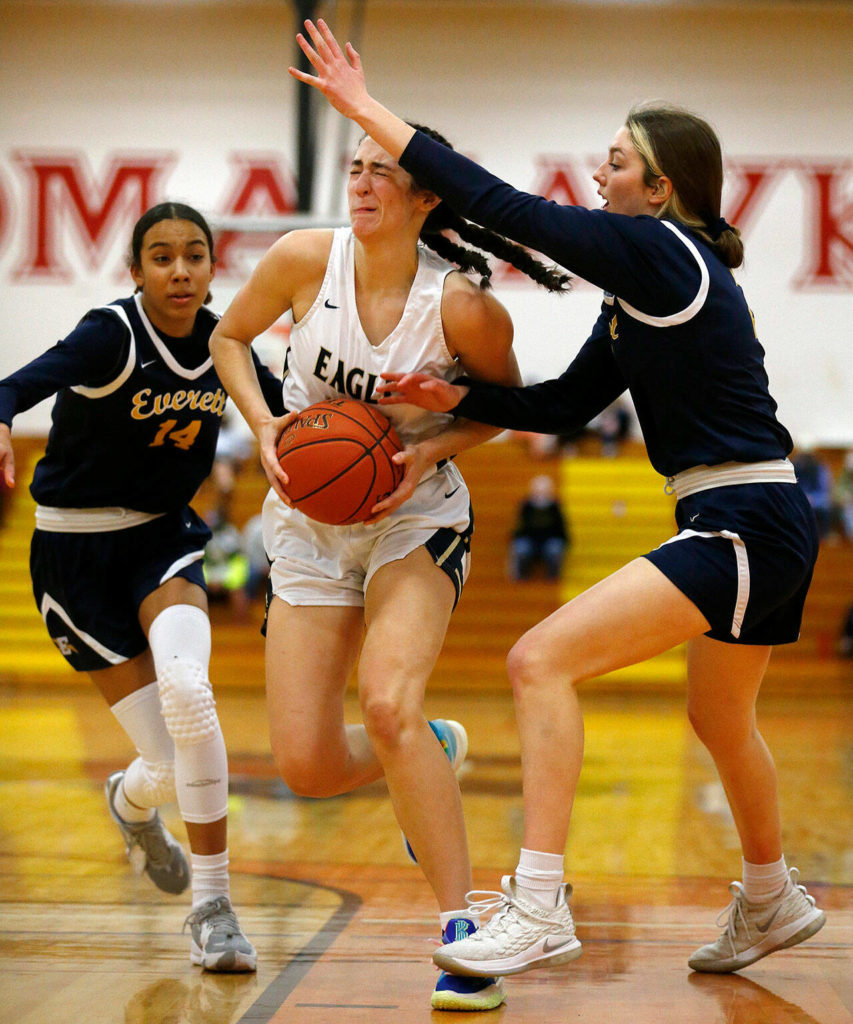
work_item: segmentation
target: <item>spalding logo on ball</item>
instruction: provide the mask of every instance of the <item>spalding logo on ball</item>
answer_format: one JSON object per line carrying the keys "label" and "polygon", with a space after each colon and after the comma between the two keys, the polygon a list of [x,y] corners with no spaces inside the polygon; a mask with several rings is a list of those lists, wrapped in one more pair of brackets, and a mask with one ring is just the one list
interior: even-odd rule
{"label": "spalding logo on ball", "polygon": [[316,403],[308,407],[282,432],[277,444],[278,459],[289,480],[286,492],[296,508],[314,520],[331,525],[350,525],[367,519],[374,505],[394,491],[402,479],[405,470],[392,461],[392,456],[403,449],[397,433],[382,412],[371,406],[346,397]]}

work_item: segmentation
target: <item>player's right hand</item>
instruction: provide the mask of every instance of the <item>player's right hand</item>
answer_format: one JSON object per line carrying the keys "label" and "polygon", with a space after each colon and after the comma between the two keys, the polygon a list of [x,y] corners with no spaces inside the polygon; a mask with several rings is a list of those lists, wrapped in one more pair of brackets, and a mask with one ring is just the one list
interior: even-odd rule
{"label": "player's right hand", "polygon": [[264,422],[256,432],[259,444],[259,455],[262,467],[271,486],[286,505],[293,507],[292,503],[285,490],[289,483],[289,478],[280,465],[277,454],[277,446],[279,438],[286,427],[298,416],[298,412],[289,412],[285,416],[272,418]]}

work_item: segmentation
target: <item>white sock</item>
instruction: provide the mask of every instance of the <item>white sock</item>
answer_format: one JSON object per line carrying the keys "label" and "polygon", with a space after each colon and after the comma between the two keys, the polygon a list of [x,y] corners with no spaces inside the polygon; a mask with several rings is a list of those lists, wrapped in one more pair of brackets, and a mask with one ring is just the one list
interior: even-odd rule
{"label": "white sock", "polygon": [[[157,683],[153,682],[135,691],[111,706],[111,711],[134,745],[141,759],[142,765],[158,765],[174,761],[174,745],[162,717]],[[144,772],[127,770],[122,783],[117,790],[114,802],[115,809],[125,821],[134,822],[150,820],[154,811],[145,798]]]}
{"label": "white sock", "polygon": [[115,792],[113,799],[113,807],[120,817],[127,823],[137,823],[149,821],[154,818],[156,811],[155,807],[143,808],[129,801],[125,791],[124,779],[122,779]]}
{"label": "white sock", "polygon": [[743,889],[746,899],[751,903],[764,903],[777,896],[785,889],[789,879],[789,874],[784,855],[778,861],[766,864],[753,864],[742,859],[743,873]]}
{"label": "white sock", "polygon": [[529,899],[548,909],[556,907],[564,870],[564,859],[562,855],[539,852],[522,848],[515,876],[518,890]]}
{"label": "white sock", "polygon": [[199,905],[208,900],[221,896],[230,897],[229,866],[229,858],[227,849],[222,852],[211,855],[202,855],[191,853],[192,892],[193,898],[193,909],[197,909]]}

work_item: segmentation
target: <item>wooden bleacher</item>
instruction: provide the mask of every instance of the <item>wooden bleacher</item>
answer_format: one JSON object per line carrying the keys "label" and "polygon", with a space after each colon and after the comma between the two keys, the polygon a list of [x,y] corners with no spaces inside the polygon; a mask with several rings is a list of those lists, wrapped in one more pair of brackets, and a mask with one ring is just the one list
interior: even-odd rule
{"label": "wooden bleacher", "polygon": [[[534,459],[518,440],[497,441],[461,455],[457,461],[470,487],[475,513],[472,572],[454,616],[431,684],[432,688],[506,689],[505,656],[516,639],[559,605],[634,556],[673,534],[673,500],[662,493],[662,479],[650,469],[641,445],[633,445],[615,459],[602,459],[592,447],[569,459]],[[0,617],[2,633],[0,684],[88,685],[88,679],[69,670],[48,638],[32,599],[27,562],[34,505],[27,488],[42,441],[16,439],[19,483],[8,505],[0,539]],[[836,639],[845,610],[853,599],[853,543],[836,543],[823,546],[806,608],[802,637],[799,644],[776,648],[768,675],[766,688],[816,687],[835,690],[853,683],[853,663],[835,655]],[[525,494],[532,475],[548,473],[556,480],[567,510],[574,540],[560,584],[537,579],[513,584],[506,576],[506,550],[517,506]],[[264,611],[259,604],[251,606],[246,622],[235,622],[225,606],[213,606],[214,637],[211,676],[216,687],[264,687],[263,638],[258,634]],[[608,690],[678,691],[684,688],[684,652],[680,649],[585,685]],[[259,510],[267,488],[260,467],[250,464],[238,475],[230,513],[240,526]],[[204,486],[195,503],[200,512],[212,505],[211,488]]]}

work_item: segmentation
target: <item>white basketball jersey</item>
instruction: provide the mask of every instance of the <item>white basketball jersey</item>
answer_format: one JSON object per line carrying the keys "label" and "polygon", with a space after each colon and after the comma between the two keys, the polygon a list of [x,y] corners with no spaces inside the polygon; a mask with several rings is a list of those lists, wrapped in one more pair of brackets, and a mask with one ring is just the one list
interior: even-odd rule
{"label": "white basketball jersey", "polygon": [[[418,267],[401,319],[388,336],[377,345],[370,344],[362,328],[356,306],[354,262],[355,240],[350,227],[336,229],[321,290],[308,312],[291,330],[283,389],[285,407],[297,412],[311,404],[343,395],[367,402],[376,402],[375,387],[384,371],[402,372],[425,371],[452,381],[464,371],[447,349],[441,318],[441,303],[445,278],[455,267],[424,247],[418,248]],[[449,415],[430,412],[407,404],[380,407],[392,422],[404,445],[436,434],[453,418]]]}

